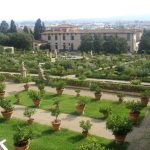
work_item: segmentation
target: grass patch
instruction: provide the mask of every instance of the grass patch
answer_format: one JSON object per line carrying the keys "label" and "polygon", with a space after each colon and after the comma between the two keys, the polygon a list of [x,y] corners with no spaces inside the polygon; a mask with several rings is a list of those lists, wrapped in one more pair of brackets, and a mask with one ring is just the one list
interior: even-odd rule
{"label": "grass patch", "polygon": [[[34,131],[36,136],[35,137],[32,141],[31,139],[30,149],[33,150],[51,150],[49,149],[56,150],[77,150],[77,147],[87,142],[88,140],[88,138],[83,138],[83,136],[79,133],[70,131],[66,129],[61,129],[60,131],[56,132],[53,131],[50,127],[45,125],[41,125],[37,123],[35,123],[30,127],[35,130]],[[0,139],[5,139],[7,140],[6,145],[8,149],[14,149],[13,146],[13,137],[14,129],[16,126],[17,125],[26,123],[24,121],[17,119],[12,119],[8,121],[3,120],[5,119],[0,118]],[[124,145],[120,146],[116,145],[112,140],[104,139],[106,138],[96,137],[97,140],[103,145],[109,148],[116,150],[120,150],[120,147],[122,150],[126,150],[128,144],[126,142]]]}
{"label": "grass patch", "polygon": [[[112,108],[112,114],[128,115],[129,110],[126,108],[124,103],[121,104],[115,101],[110,100],[106,100],[102,99],[103,100],[98,101],[92,98],[88,97],[89,102],[86,106],[84,115],[90,117],[95,118],[97,119],[102,118],[103,115],[99,113],[99,107],[102,106],[102,107],[109,106]],[[78,98],[74,96],[66,95],[58,96],[57,94],[51,93],[46,92],[46,93],[41,102],[40,108],[43,109],[47,110],[52,106],[54,101],[60,99],[60,111],[63,113],[67,113],[77,115],[76,111],[75,106],[78,100]],[[34,105],[32,101],[29,97],[27,92],[25,91],[21,92],[20,91],[20,95],[21,103],[19,104],[26,106],[34,107]],[[144,118],[145,114],[147,110],[147,108],[144,108],[141,112],[141,119]],[[7,99],[11,99],[14,103],[16,101],[14,95],[7,97]]]}

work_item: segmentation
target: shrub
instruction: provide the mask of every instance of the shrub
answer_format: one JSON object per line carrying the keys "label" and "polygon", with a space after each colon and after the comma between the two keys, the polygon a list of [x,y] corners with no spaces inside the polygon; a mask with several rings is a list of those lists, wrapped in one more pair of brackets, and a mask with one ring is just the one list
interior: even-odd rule
{"label": "shrub", "polygon": [[89,131],[91,129],[92,125],[90,121],[91,120],[85,120],[87,121],[82,120],[81,122],[80,120],[80,127],[85,131]]}
{"label": "shrub", "polygon": [[0,74],[0,82],[4,82],[6,78],[5,77],[3,74]]}
{"label": "shrub", "polygon": [[91,83],[90,89],[91,91],[95,91],[95,93],[101,93],[101,86],[97,83]]}
{"label": "shrub", "polygon": [[34,100],[41,100],[42,96],[41,92],[40,91],[30,90],[28,93],[29,97]]}
{"label": "shrub", "polygon": [[150,90],[145,90],[145,91],[141,93],[141,97],[150,97]]}
{"label": "shrub", "polygon": [[66,83],[65,82],[60,80],[61,81],[55,81],[52,85],[52,87],[54,87],[58,89],[63,89],[65,87]]}
{"label": "shrub", "polygon": [[24,112],[24,116],[29,117],[27,118],[32,118],[30,117],[34,114],[36,110],[31,108],[26,108]]}
{"label": "shrub", "polygon": [[126,134],[132,131],[132,129],[133,126],[131,120],[127,117],[123,116],[119,116],[117,115],[115,116],[110,116],[107,121],[106,124],[107,129],[113,130],[112,131],[114,135],[128,135]]}
{"label": "shrub", "polygon": [[142,103],[141,102],[129,101],[131,102],[126,102],[126,107],[132,111],[133,112],[135,112],[140,113],[140,112],[144,107]]}
{"label": "shrub", "polygon": [[7,112],[13,111],[14,108],[11,102],[11,100],[2,99],[1,101],[0,99],[0,106]]}
{"label": "shrub", "polygon": [[77,102],[78,104],[83,105],[87,104],[88,102],[87,98],[85,97],[80,97],[78,101]]}
{"label": "shrub", "polygon": [[4,91],[6,87],[7,86],[3,83],[0,83],[0,92],[4,92]]}
{"label": "shrub", "polygon": [[137,80],[131,80],[130,84],[131,83],[133,85],[140,85],[141,83],[141,81],[136,79]]}
{"label": "shrub", "polygon": [[23,142],[27,142],[30,138],[31,140],[33,136],[32,130],[30,129],[26,126],[17,126],[16,130],[13,136],[14,144],[17,145],[21,145],[25,143]]}
{"label": "shrub", "polygon": [[102,113],[103,113],[105,119],[106,117],[107,119],[108,115],[110,115],[112,111],[112,110],[110,106],[104,106],[106,107],[102,106],[104,107],[100,107],[99,112]]}
{"label": "shrub", "polygon": [[58,119],[58,117],[60,113],[60,109],[56,106],[54,107],[53,107],[50,109],[52,117],[53,116],[55,116],[55,121],[59,120]]}

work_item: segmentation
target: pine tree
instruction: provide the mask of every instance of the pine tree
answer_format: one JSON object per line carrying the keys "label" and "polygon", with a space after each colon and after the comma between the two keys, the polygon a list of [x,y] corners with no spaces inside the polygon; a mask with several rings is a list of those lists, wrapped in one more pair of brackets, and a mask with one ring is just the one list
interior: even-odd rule
{"label": "pine tree", "polygon": [[9,27],[8,23],[4,20],[3,20],[0,25],[0,32],[4,33],[8,33],[7,32],[9,28]]}
{"label": "pine tree", "polygon": [[23,31],[26,33],[30,33],[28,27],[26,26],[25,25]]}
{"label": "pine tree", "polygon": [[40,40],[41,36],[40,34],[42,31],[42,24],[41,19],[38,19],[35,24],[34,31],[34,36],[35,40]]}
{"label": "pine tree", "polygon": [[12,20],[11,20],[9,32],[14,33],[12,32],[17,32],[17,29],[14,21]]}

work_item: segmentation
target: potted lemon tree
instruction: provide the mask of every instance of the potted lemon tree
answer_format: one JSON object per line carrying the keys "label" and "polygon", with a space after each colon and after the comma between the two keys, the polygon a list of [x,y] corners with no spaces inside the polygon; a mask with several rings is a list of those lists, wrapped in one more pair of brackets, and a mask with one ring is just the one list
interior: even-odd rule
{"label": "potted lemon tree", "polygon": [[90,121],[91,120],[85,120],[87,121],[82,120],[81,122],[80,120],[80,127],[83,129],[82,134],[83,136],[87,137],[89,134],[89,130],[91,129],[92,125]]}
{"label": "potted lemon tree", "polygon": [[117,144],[121,144],[124,143],[125,138],[128,133],[131,132],[133,127],[132,122],[129,118],[124,116],[113,115],[111,116],[107,119],[106,125],[107,129],[112,130],[114,137],[115,135],[115,140]]}
{"label": "potted lemon tree", "polygon": [[133,123],[137,123],[139,119],[140,112],[143,108],[145,106],[141,103],[137,101],[138,102],[134,101],[129,101],[131,102],[126,102],[126,106],[129,110],[130,108],[129,115],[130,117],[133,122]]}
{"label": "potted lemon tree", "polygon": [[100,100],[102,95],[102,90],[100,85],[96,83],[91,83],[90,90],[95,92],[94,95],[95,93],[95,98],[96,100]]}
{"label": "potted lemon tree", "polygon": [[40,91],[39,91],[32,90],[28,91],[28,94],[29,96],[32,100],[35,106],[38,107],[40,106],[40,103],[43,95],[42,94]]}
{"label": "potted lemon tree", "polygon": [[6,119],[10,119],[12,115],[14,108],[11,101],[9,100],[1,99],[0,102],[0,106],[5,110],[1,111],[1,112],[4,118]]}
{"label": "potted lemon tree", "polygon": [[29,148],[30,139],[32,139],[33,135],[31,130],[28,130],[30,129],[26,126],[17,126],[16,130],[13,136],[15,150],[28,150]]}
{"label": "potted lemon tree", "polygon": [[28,118],[27,122],[29,123],[27,124],[32,124],[34,120],[34,119],[30,117],[33,116],[35,114],[36,110],[31,108],[27,108],[29,107],[25,108],[24,115],[24,116]]}

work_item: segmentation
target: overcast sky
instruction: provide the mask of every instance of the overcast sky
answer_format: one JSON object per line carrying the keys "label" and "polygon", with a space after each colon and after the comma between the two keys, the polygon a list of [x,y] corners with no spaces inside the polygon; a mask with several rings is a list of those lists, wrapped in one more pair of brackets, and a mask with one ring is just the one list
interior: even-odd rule
{"label": "overcast sky", "polygon": [[40,18],[43,20],[55,20],[85,18],[105,18],[109,17],[118,16],[137,15],[150,14],[150,0],[0,0],[0,20],[5,20],[10,21],[8,20],[13,19],[17,21],[20,20],[37,20],[35,19]]}

